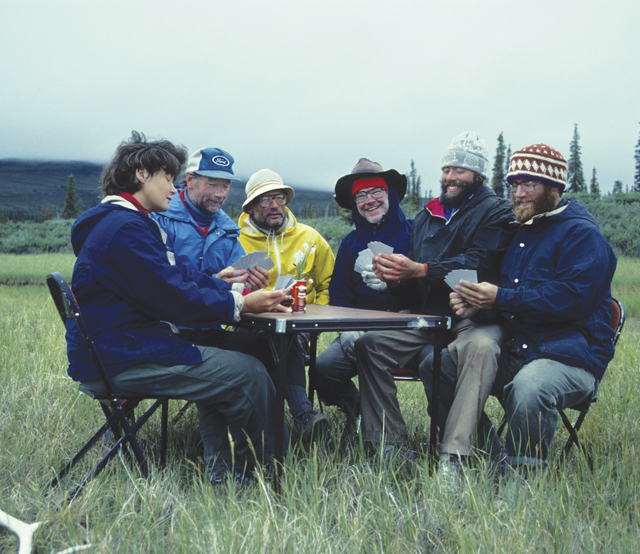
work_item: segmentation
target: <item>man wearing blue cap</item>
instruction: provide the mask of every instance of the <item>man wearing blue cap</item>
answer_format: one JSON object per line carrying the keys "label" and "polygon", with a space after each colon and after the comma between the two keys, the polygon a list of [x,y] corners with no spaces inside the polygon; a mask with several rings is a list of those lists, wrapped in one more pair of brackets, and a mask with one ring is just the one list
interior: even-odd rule
{"label": "man wearing blue cap", "polygon": [[268,272],[260,268],[238,271],[229,267],[246,253],[238,240],[239,228],[221,207],[229,193],[231,181],[241,181],[233,172],[234,158],[227,152],[218,148],[202,148],[191,154],[188,161],[184,186],[180,193],[173,197],[166,212],[159,213],[154,217],[167,234],[166,241],[168,250],[174,254],[177,265],[189,271],[196,270],[222,279],[231,283],[244,282],[253,290],[264,288],[268,283]]}

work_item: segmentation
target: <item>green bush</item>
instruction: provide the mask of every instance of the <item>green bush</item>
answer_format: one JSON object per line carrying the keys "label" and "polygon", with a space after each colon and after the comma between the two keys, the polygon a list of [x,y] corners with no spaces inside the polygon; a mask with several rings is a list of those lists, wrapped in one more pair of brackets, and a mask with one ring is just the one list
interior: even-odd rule
{"label": "green bush", "polygon": [[0,253],[27,254],[33,254],[63,252],[71,252],[70,235],[72,220],[49,220],[41,223],[25,221],[8,221],[0,227]]}

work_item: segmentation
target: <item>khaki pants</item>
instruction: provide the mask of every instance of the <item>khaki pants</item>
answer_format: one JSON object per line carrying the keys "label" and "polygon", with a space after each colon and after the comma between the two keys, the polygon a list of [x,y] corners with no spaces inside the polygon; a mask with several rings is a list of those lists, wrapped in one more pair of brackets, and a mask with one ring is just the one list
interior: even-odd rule
{"label": "khaki pants", "polygon": [[[432,341],[432,332],[427,329],[397,331],[369,332],[355,343],[356,364],[359,377],[362,421],[361,427],[364,440],[394,444],[406,444],[408,436],[405,423],[398,403],[396,385],[389,371],[398,367],[415,366],[422,360],[416,359],[424,346]],[[450,415],[446,424],[452,423],[450,434],[445,430],[445,444],[451,444],[454,452],[466,454],[471,452],[471,439],[475,431],[476,422],[483,408],[495,376],[502,337],[502,331],[498,325],[479,325],[471,320],[462,320],[453,327],[448,337],[455,352],[452,357],[457,363],[464,386],[456,390],[456,398],[460,393],[460,399],[454,405],[461,415]],[[471,419],[473,423],[467,437]],[[473,407],[467,408],[469,402]]]}

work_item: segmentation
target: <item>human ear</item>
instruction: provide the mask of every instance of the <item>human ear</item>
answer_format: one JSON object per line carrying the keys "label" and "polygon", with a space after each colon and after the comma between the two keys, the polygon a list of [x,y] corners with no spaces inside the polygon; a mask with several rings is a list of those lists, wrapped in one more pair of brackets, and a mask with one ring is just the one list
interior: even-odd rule
{"label": "human ear", "polygon": [[148,177],[148,172],[143,169],[139,168],[137,169],[136,170],[136,176],[139,181],[144,184],[147,181]]}

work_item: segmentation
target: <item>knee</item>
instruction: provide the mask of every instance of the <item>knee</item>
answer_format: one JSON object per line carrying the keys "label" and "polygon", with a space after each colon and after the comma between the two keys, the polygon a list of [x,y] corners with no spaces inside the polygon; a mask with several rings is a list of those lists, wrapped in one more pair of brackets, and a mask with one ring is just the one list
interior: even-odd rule
{"label": "knee", "polygon": [[366,357],[367,353],[374,348],[377,343],[379,342],[380,338],[377,333],[366,333],[359,338],[358,338],[354,344],[354,352],[358,358],[362,357]]}
{"label": "knee", "polygon": [[521,371],[515,377],[512,382],[505,387],[505,392],[507,400],[507,405],[511,412],[524,412],[538,414],[543,406],[551,404],[547,395],[538,379]]}

